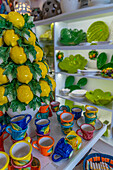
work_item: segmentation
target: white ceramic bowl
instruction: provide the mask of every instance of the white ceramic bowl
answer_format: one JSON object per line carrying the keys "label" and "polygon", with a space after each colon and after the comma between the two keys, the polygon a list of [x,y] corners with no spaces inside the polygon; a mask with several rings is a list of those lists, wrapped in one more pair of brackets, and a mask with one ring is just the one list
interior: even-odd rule
{"label": "white ceramic bowl", "polygon": [[71,89],[65,88],[67,89],[61,89],[60,91],[61,95],[67,96],[69,94],[70,90]]}
{"label": "white ceramic bowl", "polygon": [[72,95],[77,97],[81,97],[85,96],[86,92],[88,91],[86,90],[81,89],[79,90],[75,90],[70,93],[74,94]]}

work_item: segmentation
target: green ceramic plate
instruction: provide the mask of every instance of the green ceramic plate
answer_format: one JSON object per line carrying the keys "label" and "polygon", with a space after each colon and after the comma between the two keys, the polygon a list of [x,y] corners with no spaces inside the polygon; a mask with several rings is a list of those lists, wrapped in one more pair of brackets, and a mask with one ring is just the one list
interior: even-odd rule
{"label": "green ceramic plate", "polygon": [[106,41],[108,39],[109,35],[109,29],[105,22],[101,21],[97,21],[92,24],[90,26],[87,31],[87,41],[91,43],[93,41]]}

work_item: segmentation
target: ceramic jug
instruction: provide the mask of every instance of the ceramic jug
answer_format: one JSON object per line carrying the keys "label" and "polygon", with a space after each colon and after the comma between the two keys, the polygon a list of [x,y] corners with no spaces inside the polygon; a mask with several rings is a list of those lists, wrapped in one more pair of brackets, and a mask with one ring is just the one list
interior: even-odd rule
{"label": "ceramic jug", "polygon": [[77,1],[79,0],[61,0],[60,4],[61,2],[61,8],[63,13],[70,12],[72,12],[79,8],[79,4],[81,4]]}

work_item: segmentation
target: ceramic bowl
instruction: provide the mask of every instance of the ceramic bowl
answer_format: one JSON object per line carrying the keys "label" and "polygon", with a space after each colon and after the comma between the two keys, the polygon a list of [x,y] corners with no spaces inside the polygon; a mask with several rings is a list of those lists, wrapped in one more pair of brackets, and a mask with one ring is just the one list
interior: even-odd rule
{"label": "ceramic bowl", "polygon": [[67,89],[62,89],[60,90],[60,94],[66,96],[69,94],[70,90],[71,89],[65,88]]}
{"label": "ceramic bowl", "polygon": [[84,90],[80,89],[82,90],[76,90],[72,91],[73,96],[80,97],[86,96],[85,95],[87,91],[88,90]]}

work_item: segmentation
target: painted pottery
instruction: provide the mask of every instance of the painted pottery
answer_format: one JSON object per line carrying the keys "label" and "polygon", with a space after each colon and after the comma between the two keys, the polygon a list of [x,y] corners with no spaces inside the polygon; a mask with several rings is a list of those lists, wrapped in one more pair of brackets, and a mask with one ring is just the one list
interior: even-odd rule
{"label": "painted pottery", "polygon": [[87,105],[85,106],[86,112],[87,113],[95,113],[93,114],[97,115],[98,110],[99,109],[93,106]]}
{"label": "painted pottery", "polygon": [[37,132],[36,130],[37,140],[41,137],[45,136],[49,136],[50,132],[50,128],[49,131],[47,134],[43,135],[37,133]]}
{"label": "painted pottery", "polygon": [[29,122],[31,121],[32,117],[30,114],[26,115],[27,114],[22,114],[20,115],[14,116],[14,117],[10,119],[10,123],[11,123],[13,129],[19,131],[17,130],[22,130],[26,129]]}
{"label": "painted pottery", "polygon": [[65,105],[61,105],[59,109],[59,111],[62,111],[67,110],[65,111],[70,112],[70,110],[69,106]]}
{"label": "painted pottery", "polygon": [[35,121],[36,129],[37,133],[43,135],[47,134],[48,132],[49,134],[49,130],[50,120],[48,119],[39,119],[41,120],[37,119]]}
{"label": "painted pottery", "polygon": [[0,151],[0,169],[3,170],[8,170],[9,159],[9,155],[6,153],[2,151]]}
{"label": "painted pottery", "polygon": [[39,150],[42,155],[44,156],[48,156],[53,152],[54,140],[51,136],[44,136],[40,138],[39,138],[37,142],[37,140],[32,143],[32,145],[35,149]]}
{"label": "painted pottery", "polygon": [[61,122],[60,117],[61,113],[63,113],[63,110],[60,111],[60,110],[56,112],[58,122],[60,123]]}
{"label": "painted pottery", "polygon": [[68,126],[73,124],[74,116],[72,113],[64,111],[64,112],[60,114],[60,118],[62,126],[63,125]]}
{"label": "painted pottery", "polygon": [[[11,137],[11,140],[13,144],[19,141],[15,140]],[[26,138],[27,136],[28,138],[27,132],[26,135],[24,139],[21,140],[25,140]],[[32,140],[29,136],[30,140],[31,143],[32,141]]]}
{"label": "painted pottery", "polygon": [[4,131],[0,137],[0,151],[5,151],[4,148],[4,141],[7,137],[8,139],[9,134],[5,131],[5,133]]}
{"label": "painted pottery", "polygon": [[97,117],[98,116],[93,113],[88,113],[84,112],[83,114],[85,118],[85,123],[88,124],[92,124],[94,126],[96,122]]}
{"label": "painted pottery", "polygon": [[49,105],[48,105],[43,102],[42,102],[40,107],[39,110],[40,113],[45,113],[49,111]]}
{"label": "painted pottery", "polygon": [[22,140],[13,144],[10,149],[9,151],[10,155],[13,160],[14,165],[19,166],[23,166],[29,163],[31,159],[32,146],[29,141],[29,140],[28,136],[25,140]]}
{"label": "painted pottery", "polygon": [[95,130],[95,127],[93,125],[89,124],[83,124],[80,126],[80,130],[79,128],[76,133],[81,137],[85,139],[86,140],[91,140],[89,139],[93,138],[93,134]]}
{"label": "painted pottery", "polygon": [[53,112],[57,112],[59,109],[60,102],[56,101],[52,101],[51,104],[50,102],[51,108]]}
{"label": "painted pottery", "polygon": [[66,141],[71,145],[73,149],[78,150],[79,150],[82,144],[82,140],[80,136],[77,135],[75,131],[71,131],[70,134],[69,132],[65,138]]}
{"label": "painted pottery", "polygon": [[5,129],[5,127],[8,125],[2,125],[0,122],[0,136],[1,136]]}
{"label": "painted pottery", "polygon": [[48,112],[42,113],[38,112],[36,115],[36,118],[39,119],[48,119],[49,115],[49,110]]}
{"label": "painted pottery", "polygon": [[35,157],[33,157],[32,166],[32,170],[40,170],[41,166],[39,159]]}
{"label": "painted pottery", "polygon": [[12,126],[7,126],[6,128],[6,132],[9,133],[14,140],[21,140],[25,138],[26,134],[27,128],[23,130],[19,130],[19,131],[13,129]]}
{"label": "painted pottery", "polygon": [[73,116],[74,114],[74,119],[76,120],[80,118],[82,113],[82,109],[80,108],[75,107],[71,109]]}
{"label": "painted pottery", "polygon": [[63,159],[70,158],[71,157],[73,153],[73,149],[71,145],[67,143],[65,139],[63,138],[61,138],[56,145],[55,148],[54,152],[52,156],[52,159],[54,162],[58,162]]}
{"label": "painted pottery", "polygon": [[61,128],[63,133],[66,135],[70,132],[71,132],[74,124],[73,122],[71,125],[62,125],[61,123]]}

